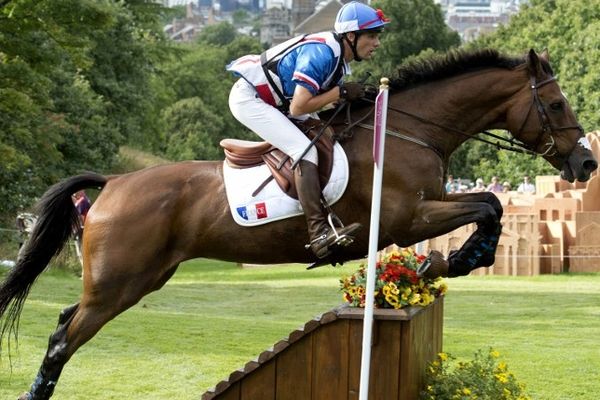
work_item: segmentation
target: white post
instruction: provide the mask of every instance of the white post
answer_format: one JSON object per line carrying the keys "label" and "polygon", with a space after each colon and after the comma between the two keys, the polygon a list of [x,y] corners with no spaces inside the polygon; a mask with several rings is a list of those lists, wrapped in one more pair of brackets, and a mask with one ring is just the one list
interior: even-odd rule
{"label": "white post", "polygon": [[365,300],[365,310],[364,314],[360,382],[359,400],[368,400],[371,354],[372,330],[377,257],[381,197],[382,185],[384,153],[389,80],[383,77],[380,81],[380,91],[375,102],[374,140],[373,147],[374,170],[371,211],[367,274],[367,284]]}

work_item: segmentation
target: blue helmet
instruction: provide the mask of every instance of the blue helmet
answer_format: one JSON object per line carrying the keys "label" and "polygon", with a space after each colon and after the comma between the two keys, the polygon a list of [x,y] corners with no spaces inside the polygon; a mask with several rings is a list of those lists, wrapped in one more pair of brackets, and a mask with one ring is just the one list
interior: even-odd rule
{"label": "blue helmet", "polygon": [[345,4],[338,12],[334,26],[335,33],[342,34],[352,32],[370,31],[372,30],[381,31],[386,24],[390,22],[384,15],[380,8],[376,10],[365,4],[354,1]]}

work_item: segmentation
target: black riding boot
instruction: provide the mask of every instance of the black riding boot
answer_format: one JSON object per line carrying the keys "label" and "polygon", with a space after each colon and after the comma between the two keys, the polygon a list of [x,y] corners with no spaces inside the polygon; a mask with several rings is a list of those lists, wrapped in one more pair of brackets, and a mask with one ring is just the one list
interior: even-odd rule
{"label": "black riding boot", "polygon": [[317,166],[311,162],[305,160],[301,160],[296,167],[294,174],[298,197],[304,212],[306,218],[310,243],[310,248],[316,256],[320,259],[324,258],[331,254],[331,246],[335,244],[342,245],[351,243],[352,239],[351,235],[361,227],[360,223],[355,223],[334,229],[328,224],[326,215],[321,204],[321,191]]}

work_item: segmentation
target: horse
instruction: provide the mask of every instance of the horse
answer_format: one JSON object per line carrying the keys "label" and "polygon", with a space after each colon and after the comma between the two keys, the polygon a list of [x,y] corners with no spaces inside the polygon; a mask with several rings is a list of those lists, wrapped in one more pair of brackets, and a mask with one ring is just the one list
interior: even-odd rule
{"label": "horse", "polygon": [[[198,257],[248,263],[268,264],[313,262],[313,255],[304,246],[308,236],[304,218],[300,216],[252,227],[241,227],[234,222],[229,210],[223,180],[223,161],[185,161],[152,167],[126,174],[107,176],[89,173],[68,178],[49,188],[38,203],[38,221],[19,259],[0,287],[0,316],[3,320],[1,334],[15,337],[20,313],[31,286],[68,239],[78,218],[70,196],[77,191],[93,187],[101,190],[87,217],[83,242],[83,291],[79,302],[63,310],[59,315],[57,329],[51,334],[47,352],[32,386],[20,399],[27,400],[49,399],[65,365],[77,350],[97,333],[107,322],[137,303],[147,294],[160,289],[173,275],[181,262]],[[537,53],[533,50],[521,57],[505,56],[491,49],[473,51],[455,50],[438,57],[430,57],[398,69],[390,81],[379,239],[379,249],[394,243],[404,247],[447,233],[466,224],[477,223],[477,229],[461,248],[444,259],[449,277],[466,275],[473,269],[492,265],[501,227],[502,206],[492,192],[445,194],[444,181],[450,156],[461,144],[485,130],[502,129],[509,131],[519,148],[544,158],[568,181],[587,181],[598,165],[581,127],[554,77],[547,52]],[[351,106],[350,121],[343,112],[333,118],[333,125],[351,133],[338,138],[347,156],[351,173],[345,193],[331,208],[341,220],[355,220],[368,227],[373,173],[371,148],[373,127],[363,122],[372,112],[372,104],[362,102]],[[363,229],[356,234],[354,243],[340,252],[334,262],[363,258],[368,252],[368,229]]]}

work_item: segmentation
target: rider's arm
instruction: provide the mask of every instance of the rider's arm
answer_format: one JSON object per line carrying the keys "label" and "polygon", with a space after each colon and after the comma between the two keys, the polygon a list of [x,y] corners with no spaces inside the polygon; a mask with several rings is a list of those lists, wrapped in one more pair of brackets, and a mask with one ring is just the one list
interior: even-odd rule
{"label": "rider's arm", "polygon": [[323,43],[312,43],[298,47],[293,73],[292,80],[295,86],[290,105],[290,116],[298,116],[318,111],[327,105],[338,100],[340,95],[339,88],[336,86],[327,91],[322,91],[322,84],[332,72],[336,66],[336,59],[331,48]]}
{"label": "rider's arm", "polygon": [[320,110],[327,105],[336,101],[339,99],[339,87],[335,87],[328,91],[314,96],[308,89],[301,85],[297,85],[292,98],[289,111],[291,116],[298,116],[315,112]]}

